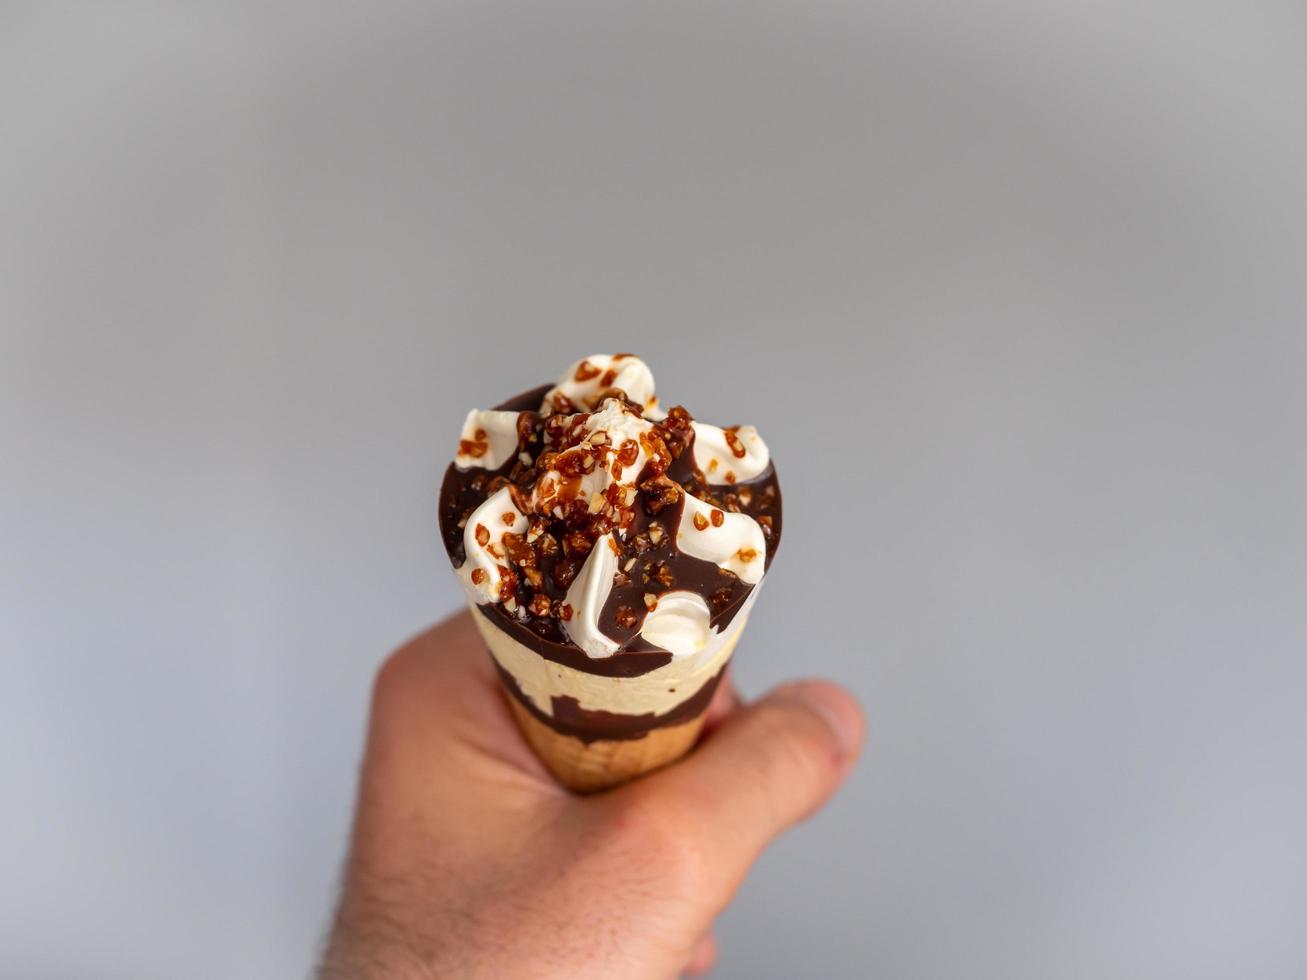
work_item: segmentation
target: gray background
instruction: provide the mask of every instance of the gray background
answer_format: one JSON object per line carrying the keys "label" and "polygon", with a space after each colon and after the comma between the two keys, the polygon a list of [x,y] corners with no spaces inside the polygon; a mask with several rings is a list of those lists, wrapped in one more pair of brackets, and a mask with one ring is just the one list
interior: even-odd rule
{"label": "gray background", "polygon": [[1307,14],[1297,3],[902,3],[413,4],[0,5],[0,440],[0,974],[26,978],[269,978],[302,975],[325,925],[346,832],[370,675],[388,648],[458,604],[434,526],[436,485],[464,410],[536,383],[585,352],[636,349],[652,362],[663,394],[710,420],[758,423],[786,477],[787,542],[737,663],[747,693],[794,674],[826,673],[850,684],[872,715],[871,749],[836,805],[769,852],[721,922],[722,977],[1283,978],[1307,976],[1307,720],[1307,324]]}

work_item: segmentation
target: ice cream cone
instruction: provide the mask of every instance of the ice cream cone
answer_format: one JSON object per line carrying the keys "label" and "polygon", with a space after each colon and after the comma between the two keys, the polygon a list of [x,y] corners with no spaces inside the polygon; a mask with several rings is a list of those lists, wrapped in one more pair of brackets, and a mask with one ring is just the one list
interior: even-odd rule
{"label": "ice cream cone", "polygon": [[782,507],[779,485],[769,451],[752,425],[719,427],[694,419],[682,405],[661,409],[649,367],[632,354],[594,355],[574,363],[558,380],[466,417],[440,492],[439,515],[442,539],[526,741],[560,782],[579,793],[606,789],[671,763],[692,749],[780,540]]}

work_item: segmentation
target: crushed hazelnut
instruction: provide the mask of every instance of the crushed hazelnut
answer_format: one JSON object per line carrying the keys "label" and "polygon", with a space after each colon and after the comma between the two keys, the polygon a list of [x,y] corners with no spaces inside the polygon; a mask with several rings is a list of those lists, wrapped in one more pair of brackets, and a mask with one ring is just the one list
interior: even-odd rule
{"label": "crushed hazelnut", "polygon": [[561,590],[567,590],[579,570],[580,562],[570,557],[557,562],[549,572],[556,587]]}
{"label": "crushed hazelnut", "polygon": [[747,563],[751,562],[757,558],[757,553],[756,549],[748,548],[742,548],[737,552],[737,556],[742,562]]}
{"label": "crushed hazelnut", "polygon": [[710,513],[710,518],[711,522],[714,527],[721,527],[724,522],[724,515],[723,511],[714,508]]}
{"label": "crushed hazelnut", "polygon": [[538,617],[543,618],[550,615],[551,605],[549,597],[543,593],[538,593],[532,597],[530,604],[530,609],[531,613]]}
{"label": "crushed hazelnut", "polygon": [[638,615],[634,610],[627,606],[619,606],[616,612],[615,617],[617,623],[620,627],[628,629],[633,627],[639,622]]}
{"label": "crushed hazelnut", "polygon": [[601,375],[601,369],[593,365],[586,359],[580,362],[574,375],[574,380],[578,382],[585,382]]}
{"label": "crushed hazelnut", "polygon": [[744,458],[747,454],[744,446],[738,435],[739,426],[732,426],[724,429],[723,432],[725,439],[733,455],[737,458]]}
{"label": "crushed hazelnut", "polygon": [[696,530],[702,531],[707,529],[709,525],[709,520],[700,513],[696,512],[691,519]]}
{"label": "crushed hazelnut", "polygon": [[477,524],[475,531],[475,539],[478,545],[484,547],[489,544],[490,536],[488,529],[483,524]]}
{"label": "crushed hazelnut", "polygon": [[658,598],[655,594],[646,592],[643,597],[646,608],[650,611],[653,611],[657,606],[658,602]]}
{"label": "crushed hazelnut", "polygon": [[482,584],[488,577],[484,569],[476,568],[471,571],[470,577],[473,584],[478,585]]}

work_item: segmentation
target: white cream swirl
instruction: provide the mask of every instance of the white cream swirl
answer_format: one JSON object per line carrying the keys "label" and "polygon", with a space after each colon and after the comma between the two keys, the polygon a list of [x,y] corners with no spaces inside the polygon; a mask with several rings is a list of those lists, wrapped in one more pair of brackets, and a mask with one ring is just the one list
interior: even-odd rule
{"label": "white cream swirl", "polygon": [[499,469],[518,451],[518,412],[490,410],[471,410],[466,417],[460,437],[459,449],[454,463],[459,469],[484,468],[492,470]]}
{"label": "white cream swirl", "polygon": [[505,533],[524,534],[528,527],[528,518],[518,510],[507,487],[503,487],[492,495],[469,515],[463,531],[463,538],[466,560],[458,570],[458,575],[468,595],[480,605],[500,601],[501,568],[507,568],[509,559],[505,556],[503,538]]}
{"label": "white cream swirl", "polygon": [[746,584],[756,584],[763,576],[766,554],[766,541],[760,525],[747,514],[725,512],[686,492],[677,532],[677,546],[682,552],[713,563],[735,574]]}
{"label": "white cream swirl", "polygon": [[565,600],[573,609],[571,618],[563,621],[563,628],[576,645],[592,658],[603,658],[613,655],[619,647],[618,643],[599,630],[598,617],[608,598],[617,570],[617,557],[616,546],[611,531],[597,540],[589,556],[569,588]]}
{"label": "white cream swirl", "polygon": [[[660,418],[653,374],[645,362],[631,354],[594,354],[582,359],[571,366],[544,398],[541,411],[545,415],[567,410],[567,402],[580,411],[588,411],[596,407],[603,393],[614,388],[620,389],[634,402],[642,407],[647,418]],[[564,397],[566,402],[559,401],[558,394]]]}
{"label": "white cream swirl", "polygon": [[769,450],[754,426],[746,425],[723,428],[696,421],[690,423],[694,431],[693,451],[695,462],[709,484],[724,485],[751,480],[761,475],[766,469],[770,461]]}

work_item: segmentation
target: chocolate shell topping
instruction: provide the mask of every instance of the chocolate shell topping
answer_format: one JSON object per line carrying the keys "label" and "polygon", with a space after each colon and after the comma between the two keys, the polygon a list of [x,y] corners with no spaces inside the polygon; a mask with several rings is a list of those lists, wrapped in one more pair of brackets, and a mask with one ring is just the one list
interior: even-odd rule
{"label": "chocolate shell topping", "polygon": [[[609,486],[606,496],[611,506],[592,513],[584,504],[557,512],[531,513],[527,505],[540,478],[559,464],[560,453],[576,445],[566,420],[577,418],[575,406],[553,402],[558,415],[542,416],[538,412],[551,386],[543,385],[496,406],[496,410],[518,412],[518,451],[497,469],[448,467],[439,498],[439,521],[444,544],[456,569],[465,563],[464,529],[470,515],[494,493],[507,486],[522,512],[530,514],[530,529],[522,535],[505,534],[500,601],[477,606],[500,629],[549,660],[596,675],[634,677],[668,664],[673,655],[639,635],[646,616],[664,592],[686,590],[699,594],[709,605],[711,627],[721,631],[736,617],[753,587],[716,563],[687,554],[677,546],[677,533],[687,492],[710,505],[714,524],[726,513],[743,513],[758,521],[765,543],[764,570],[771,566],[782,532],[782,499],[773,464],[749,482],[710,484],[694,462],[692,417],[679,405],[654,424],[649,439],[662,463],[647,462],[632,487]],[[571,640],[563,625],[574,612],[567,604],[567,591],[594,546],[605,547],[614,542],[618,572],[598,619],[599,630],[620,646],[611,657],[591,657]],[[602,397],[622,399],[628,411],[641,415],[643,409],[613,388]],[[460,446],[461,453],[477,453],[476,443]],[[566,499],[568,487],[558,488],[559,499]]]}

